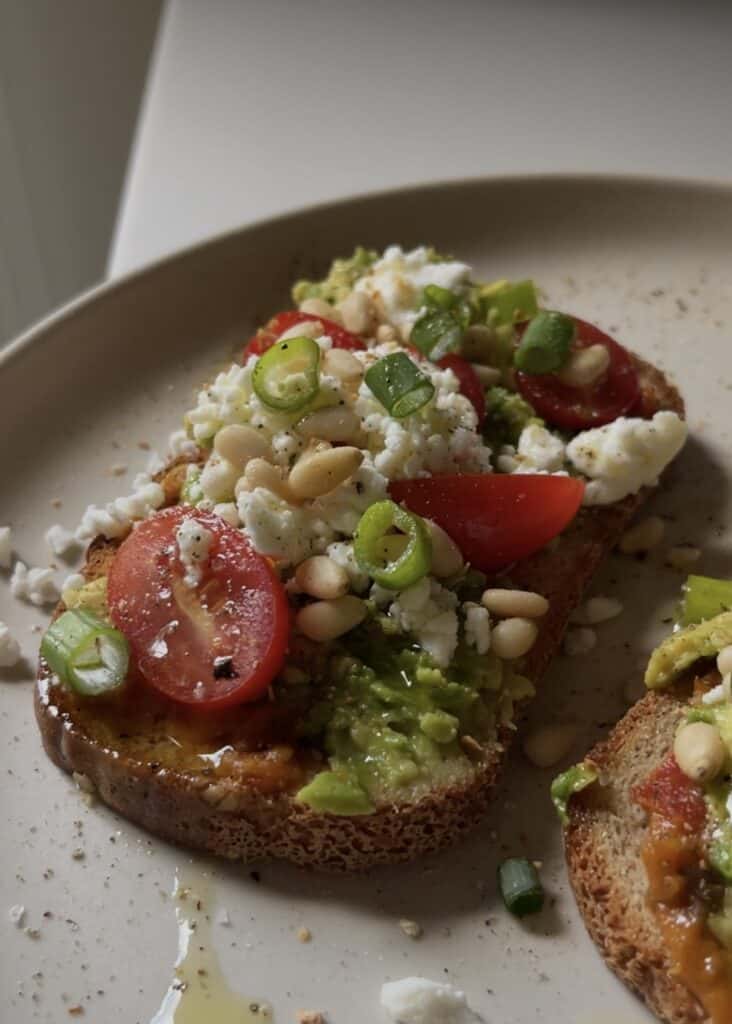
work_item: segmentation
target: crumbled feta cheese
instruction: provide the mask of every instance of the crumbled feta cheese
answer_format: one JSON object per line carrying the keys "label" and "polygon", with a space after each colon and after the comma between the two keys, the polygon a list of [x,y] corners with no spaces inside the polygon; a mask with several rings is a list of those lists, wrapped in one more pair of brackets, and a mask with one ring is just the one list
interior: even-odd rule
{"label": "crumbled feta cheese", "polygon": [[200,583],[202,572],[202,567],[207,561],[214,534],[193,517],[184,519],[176,532],[179,558],[185,570],[184,581],[187,587],[195,588]]}
{"label": "crumbled feta cheese", "polygon": [[0,621],[0,667],[12,667],[17,664],[21,657],[21,651],[20,646],[17,641],[11,634],[9,628],[4,622]]}
{"label": "crumbled feta cheese", "polygon": [[563,648],[565,653],[569,656],[580,656],[588,653],[596,646],[597,636],[595,630],[589,627],[581,627],[574,629],[570,629],[566,634],[564,638]]}
{"label": "crumbled feta cheese", "polygon": [[465,639],[467,644],[475,648],[478,654],[484,654],[489,650],[491,641],[491,625],[490,614],[487,608],[473,602],[465,602],[462,607],[465,618]]}
{"label": "crumbled feta cheese", "polygon": [[154,450],[149,453],[145,466],[145,471],[146,475],[153,477],[165,469],[166,463],[165,459],[160,454],[158,451]]}
{"label": "crumbled feta cheese", "polygon": [[561,438],[539,424],[530,423],[521,432],[517,447],[506,446],[497,460],[498,467],[502,472],[531,473],[558,473],[565,469],[565,445]]}
{"label": "crumbled feta cheese", "polygon": [[126,534],[134,521],[143,519],[162,506],[165,500],[165,494],[161,485],[153,481],[145,474],[139,474],[133,482],[133,491],[131,495],[117,498],[103,507],[92,505],[88,506],[76,531],[76,536],[79,541],[87,541],[100,534],[109,539],[119,538]]}
{"label": "crumbled feta cheese", "polygon": [[53,578],[53,573],[52,569],[36,568],[28,568],[23,562],[17,561],[10,582],[11,593],[14,598],[27,601],[37,606],[41,606],[57,602],[60,596],[59,589]]}
{"label": "crumbled feta cheese", "polygon": [[0,568],[5,569],[9,569],[12,561],[12,551],[11,528],[8,526],[2,526],[0,529]]}
{"label": "crumbled feta cheese", "polygon": [[458,617],[456,612],[457,596],[429,577],[425,577],[412,586],[400,592],[389,608],[388,614],[402,630],[413,633],[418,643],[435,661],[440,667],[447,667],[456,649],[458,640]]}
{"label": "crumbled feta cheese", "polygon": [[430,251],[422,246],[405,253],[398,245],[387,247],[380,259],[375,262],[368,272],[357,281],[354,291],[366,293],[372,301],[381,320],[398,327],[406,339],[420,313],[422,292],[427,285],[434,284],[455,292],[463,292],[468,283],[471,268],[464,263],[448,260],[436,262],[430,260]]}
{"label": "crumbled feta cheese", "polygon": [[483,1019],[470,1008],[463,992],[446,983],[439,983],[420,977],[408,977],[397,981],[386,983],[381,988],[381,1005],[394,1024],[479,1024]]}
{"label": "crumbled feta cheese", "polygon": [[674,412],[660,411],[650,420],[622,417],[604,426],[581,432],[570,441],[566,448],[567,457],[574,467],[590,479],[585,490],[584,503],[588,505],[602,505],[612,503],[638,491],[644,486],[655,486],[662,471],[683,447],[688,432],[686,423]]}
{"label": "crumbled feta cheese", "polygon": [[23,924],[26,913],[25,907],[22,905],[12,905],[8,912],[8,917],[11,923],[20,928]]}
{"label": "crumbled feta cheese", "polygon": [[241,491],[237,499],[237,507],[244,531],[250,539],[256,550],[288,565],[296,565],[312,554],[323,553],[329,544],[335,539],[333,531],[325,521],[314,516],[306,507],[294,506],[263,487],[258,487],[251,491]]}
{"label": "crumbled feta cheese", "polygon": [[74,533],[58,524],[54,524],[46,531],[45,538],[47,544],[54,555],[60,556],[64,556],[78,549],[79,543]]}
{"label": "crumbled feta cheese", "polygon": [[[355,593],[361,593],[369,587],[369,576],[359,566],[354,555],[353,542],[334,542],[329,544],[326,550],[327,555],[338,565],[344,569],[348,575],[350,587]],[[388,601],[394,594],[389,592]]]}
{"label": "crumbled feta cheese", "polygon": [[616,617],[623,612],[623,603],[617,599],[603,596],[598,596],[589,599],[572,613],[569,621],[585,625],[595,625]]}
{"label": "crumbled feta cheese", "polygon": [[191,440],[185,430],[179,429],[170,434],[168,442],[168,451],[171,458],[190,457],[195,457],[198,453],[198,447],[195,441]]}

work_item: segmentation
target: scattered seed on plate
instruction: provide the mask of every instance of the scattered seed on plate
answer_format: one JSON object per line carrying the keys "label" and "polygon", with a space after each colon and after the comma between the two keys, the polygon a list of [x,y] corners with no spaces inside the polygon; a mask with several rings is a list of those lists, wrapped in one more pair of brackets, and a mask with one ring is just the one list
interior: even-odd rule
{"label": "scattered seed on plate", "polygon": [[403,933],[407,936],[413,939],[419,939],[423,933],[422,926],[416,921],[408,919],[400,919],[399,926]]}
{"label": "scattered seed on plate", "polygon": [[296,933],[298,940],[303,943],[307,943],[312,939],[312,934],[309,928],[303,926],[299,928]]}

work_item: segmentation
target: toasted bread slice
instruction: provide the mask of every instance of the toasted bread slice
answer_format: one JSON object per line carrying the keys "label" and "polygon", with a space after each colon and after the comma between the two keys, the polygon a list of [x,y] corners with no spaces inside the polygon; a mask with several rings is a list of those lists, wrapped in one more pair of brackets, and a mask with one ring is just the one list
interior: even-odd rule
{"label": "toasted bread slice", "polygon": [[[289,744],[281,742],[276,719],[249,706],[239,717],[236,749],[223,759],[206,752],[216,749],[215,724],[203,738],[198,727],[186,728],[146,690],[139,716],[118,718],[114,709],[79,699],[40,672],[36,698],[36,714],[47,753],[61,768],[85,776],[108,805],[163,838],[232,858],[250,860],[273,857],[323,869],[357,871],[377,864],[404,861],[450,844],[480,820],[489,802],[514,730],[503,729],[498,736],[467,744],[472,762],[457,775],[404,801],[385,804],[369,815],[349,817],[314,812],[292,796],[318,766],[303,760]],[[558,543],[510,569],[513,583],[545,594],[551,603],[536,643],[526,660],[524,673],[537,682],[559,645],[569,616],[602,559],[615,544],[648,492],[643,492],[613,506],[583,510]],[[663,408],[683,413],[683,402],[661,372],[637,358],[645,416]],[[86,570],[88,579],[104,574],[114,553],[114,545],[99,539],[89,549]],[[181,483],[181,470],[174,466],[164,477],[168,500],[174,503]],[[247,747],[247,736],[259,728],[259,746]],[[224,744],[231,738],[231,714],[227,719]]]}
{"label": "toasted bread slice", "polygon": [[605,741],[597,745],[585,759],[597,766],[602,784],[590,786],[570,800],[565,846],[570,879],[585,925],[609,967],[667,1024],[698,1024],[709,1019],[699,1002],[683,983],[675,978],[657,920],[646,899],[648,883],[640,852],[648,835],[644,815],[631,798],[631,789],[644,780],[668,755],[673,746],[674,734],[687,706],[688,692],[650,692],[625,715]]}

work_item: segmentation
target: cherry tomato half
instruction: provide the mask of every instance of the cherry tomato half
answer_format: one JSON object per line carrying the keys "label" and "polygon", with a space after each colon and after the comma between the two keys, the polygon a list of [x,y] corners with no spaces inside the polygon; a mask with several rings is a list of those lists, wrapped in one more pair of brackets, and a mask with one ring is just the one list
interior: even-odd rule
{"label": "cherry tomato half", "polygon": [[[286,594],[268,559],[255,552],[243,534],[212,513],[177,507],[161,511],[139,524],[122,543],[112,564],[108,582],[109,607],[113,623],[127,637],[134,660],[147,683],[174,701],[208,710],[219,709],[261,697],[283,663],[289,634],[289,615]],[[185,518],[193,518],[214,535],[199,585],[191,587],[183,580],[185,570],[179,558],[176,531]]]}
{"label": "cherry tomato half", "polygon": [[333,347],[351,350],[362,350],[367,346],[355,335],[331,320],[297,310],[292,310],[279,313],[270,320],[264,327],[260,328],[244,349],[244,358],[254,354],[261,354],[273,345],[285,331],[297,324],[309,321],[320,321],[326,334],[332,339]]}
{"label": "cherry tomato half", "polygon": [[461,393],[470,400],[474,407],[478,418],[478,423],[480,426],[485,418],[486,411],[485,394],[484,388],[477,374],[469,362],[457,354],[448,354],[437,362],[440,367],[452,369],[458,379]]}
{"label": "cherry tomato half", "polygon": [[644,781],[634,787],[631,794],[634,801],[646,810],[674,823],[688,827],[689,831],[698,832],[704,827],[707,815],[706,805],[702,788],[682,772],[673,755],[669,755]]}
{"label": "cherry tomato half", "polygon": [[396,481],[388,486],[391,496],[412,511],[437,523],[452,537],[466,560],[483,572],[493,572],[536,552],[561,532],[574,518],[581,504],[585,484],[575,478],[544,475],[466,474]]}
{"label": "cherry tomato half", "polygon": [[[626,349],[594,325],[573,317],[578,329],[573,348],[579,349],[598,344],[603,345],[611,355],[608,369],[599,382],[587,389],[572,388],[562,383],[555,374],[534,375],[516,372],[517,389],[543,419],[554,425],[573,430],[590,428],[608,423],[630,411],[639,402],[640,392],[638,378],[630,355]],[[524,325],[520,325],[518,331],[520,336]]]}

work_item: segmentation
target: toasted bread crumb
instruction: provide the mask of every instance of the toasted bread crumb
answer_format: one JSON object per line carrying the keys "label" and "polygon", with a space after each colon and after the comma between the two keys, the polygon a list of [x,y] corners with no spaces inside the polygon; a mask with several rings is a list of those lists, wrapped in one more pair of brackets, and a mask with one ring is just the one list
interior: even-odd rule
{"label": "toasted bread crumb", "polygon": [[422,927],[418,922],[408,919],[401,919],[399,922],[399,926],[404,934],[413,939],[419,939],[423,933]]}
{"label": "toasted bread crumb", "polygon": [[297,1014],[297,1020],[298,1024],[328,1024],[325,1017],[320,1011],[306,1010],[300,1010]]}
{"label": "toasted bread crumb", "polygon": [[303,926],[299,928],[296,933],[298,940],[303,943],[306,943],[310,941],[312,937],[312,934],[309,928]]}

